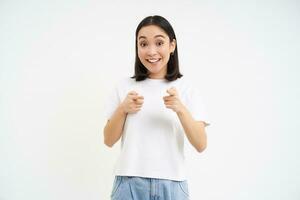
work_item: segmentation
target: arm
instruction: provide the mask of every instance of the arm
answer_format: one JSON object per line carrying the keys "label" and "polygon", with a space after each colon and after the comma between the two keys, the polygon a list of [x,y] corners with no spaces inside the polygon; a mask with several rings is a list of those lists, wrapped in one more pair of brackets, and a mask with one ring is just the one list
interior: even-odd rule
{"label": "arm", "polygon": [[173,110],[177,115],[178,116],[182,126],[183,126],[185,133],[189,141],[195,148],[198,152],[202,152],[206,148],[207,140],[206,134],[205,131],[205,126],[204,122],[200,121],[195,121],[192,116],[191,114],[184,104],[181,102],[176,89],[172,88],[167,90],[167,92],[170,95],[163,98],[165,103],[166,107]]}
{"label": "arm", "polygon": [[126,120],[127,115],[124,110],[122,105],[120,104],[110,119],[107,123],[104,129],[104,142],[108,147],[112,147],[120,138],[122,134],[124,125]]}
{"label": "arm", "polygon": [[195,121],[192,117],[190,113],[184,105],[183,108],[181,111],[177,112],[177,116],[178,116],[181,123],[184,129],[186,135],[189,141],[195,148],[198,152],[201,152],[205,150],[207,143],[207,138],[205,130],[205,126],[204,122],[200,121]]}
{"label": "arm", "polygon": [[138,95],[135,91],[130,91],[127,95],[123,102],[119,105],[111,117],[108,121],[104,129],[104,142],[108,147],[112,147],[120,138],[123,132],[123,128],[127,117],[127,114],[132,114],[136,113],[140,111],[143,103],[143,97]]}

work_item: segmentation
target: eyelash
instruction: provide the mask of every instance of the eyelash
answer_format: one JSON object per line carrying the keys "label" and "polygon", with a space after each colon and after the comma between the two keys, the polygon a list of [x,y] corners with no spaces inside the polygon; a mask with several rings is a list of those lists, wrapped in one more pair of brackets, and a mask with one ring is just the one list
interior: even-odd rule
{"label": "eyelash", "polygon": [[[158,46],[161,46],[165,43],[161,41],[160,41],[156,43]],[[142,47],[145,47],[147,44],[142,42],[143,43],[140,43],[141,48]]]}

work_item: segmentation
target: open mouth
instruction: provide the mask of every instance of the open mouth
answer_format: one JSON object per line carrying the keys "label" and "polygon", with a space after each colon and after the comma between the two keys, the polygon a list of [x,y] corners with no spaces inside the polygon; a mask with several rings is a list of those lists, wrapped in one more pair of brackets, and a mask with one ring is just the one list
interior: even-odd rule
{"label": "open mouth", "polygon": [[162,59],[160,58],[155,58],[157,59],[151,58],[153,59],[146,59],[149,63],[153,64],[158,62]]}

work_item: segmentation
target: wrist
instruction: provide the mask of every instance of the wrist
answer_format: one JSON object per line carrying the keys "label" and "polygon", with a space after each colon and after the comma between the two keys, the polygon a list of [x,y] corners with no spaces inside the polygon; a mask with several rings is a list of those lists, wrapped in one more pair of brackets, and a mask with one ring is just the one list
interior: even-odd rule
{"label": "wrist", "polygon": [[182,114],[183,116],[186,111],[186,107],[182,104],[181,103],[180,109],[178,109],[176,113],[177,113],[177,115],[181,116]]}
{"label": "wrist", "polygon": [[119,110],[122,114],[127,115],[126,109],[125,108],[122,102],[119,106]]}

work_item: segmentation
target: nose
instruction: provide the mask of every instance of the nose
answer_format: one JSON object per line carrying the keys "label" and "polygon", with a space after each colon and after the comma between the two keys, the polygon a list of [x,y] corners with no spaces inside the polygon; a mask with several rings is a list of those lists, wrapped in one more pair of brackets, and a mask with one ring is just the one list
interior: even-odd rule
{"label": "nose", "polygon": [[147,55],[149,56],[153,56],[157,54],[157,51],[155,46],[151,45],[150,45],[147,50]]}

